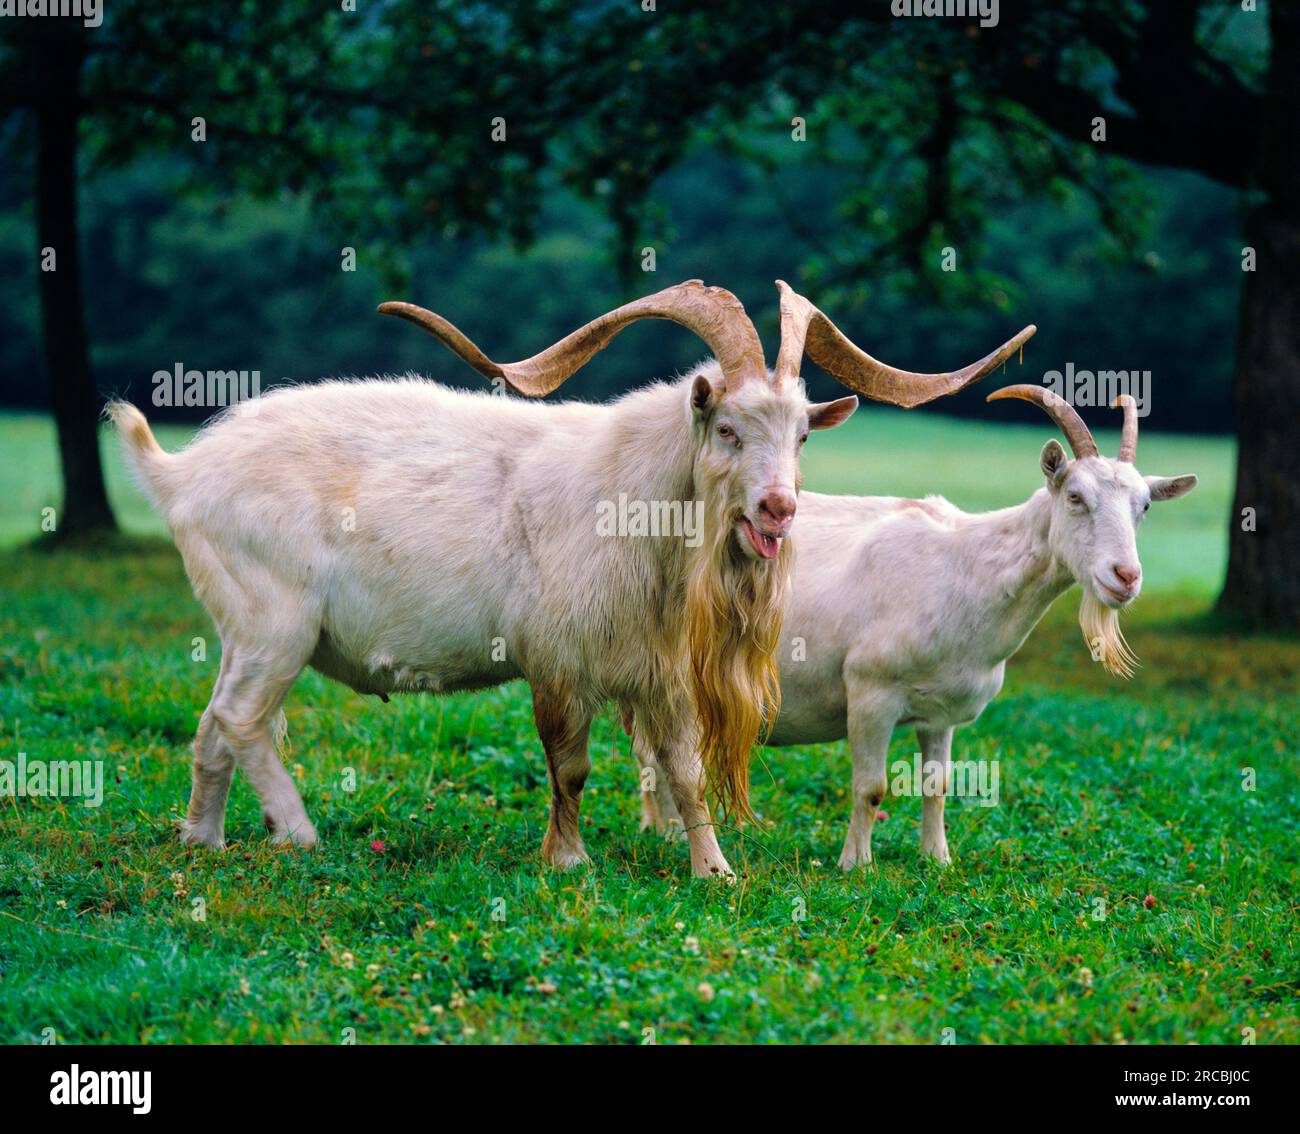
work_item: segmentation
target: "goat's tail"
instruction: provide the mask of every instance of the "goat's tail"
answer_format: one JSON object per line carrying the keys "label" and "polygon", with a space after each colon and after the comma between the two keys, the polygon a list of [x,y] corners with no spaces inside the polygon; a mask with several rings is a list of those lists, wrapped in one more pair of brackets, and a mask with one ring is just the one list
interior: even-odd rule
{"label": "goat's tail", "polygon": [[163,506],[166,493],[165,476],[168,466],[174,458],[159,445],[144,415],[132,404],[123,400],[114,399],[106,405],[104,413],[114,424],[122,440],[128,462],[137,480],[157,505]]}

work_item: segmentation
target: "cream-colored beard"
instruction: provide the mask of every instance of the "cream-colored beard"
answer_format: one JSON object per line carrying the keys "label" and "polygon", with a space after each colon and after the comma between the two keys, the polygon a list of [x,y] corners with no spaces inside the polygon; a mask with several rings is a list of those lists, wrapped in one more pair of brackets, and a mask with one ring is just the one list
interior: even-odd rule
{"label": "cream-colored beard", "polygon": [[726,494],[716,493],[720,504],[716,514],[705,519],[705,544],[693,553],[687,592],[687,630],[692,663],[693,690],[700,727],[699,743],[709,792],[717,814],[730,813],[734,819],[754,818],[748,800],[750,751],[764,726],[770,726],[779,713],[780,697],[777,654],[784,611],[791,581],[794,549],[786,539],[775,562],[752,562],[735,546],[735,519],[725,504]]}
{"label": "cream-colored beard", "polygon": [[1120,628],[1118,610],[1107,606],[1089,591],[1084,590],[1079,611],[1079,623],[1093,659],[1100,662],[1109,673],[1127,678],[1132,677],[1137,659],[1128,645]]}

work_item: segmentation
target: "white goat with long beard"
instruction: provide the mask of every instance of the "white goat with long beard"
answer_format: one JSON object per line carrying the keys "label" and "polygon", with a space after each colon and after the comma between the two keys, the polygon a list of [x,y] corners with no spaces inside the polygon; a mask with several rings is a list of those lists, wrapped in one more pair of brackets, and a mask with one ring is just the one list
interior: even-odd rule
{"label": "white goat with long beard", "polygon": [[[946,864],[950,859],[943,820],[954,728],[973,721],[1002,688],[1006,664],[1055,600],[1076,581],[1083,588],[1079,620],[1092,655],[1110,672],[1130,677],[1133,658],[1119,629],[1117,612],[1139,596],[1142,579],[1135,534],[1151,502],[1181,497],[1197,484],[1196,476],[1142,477],[1135,468],[1137,417],[1133,398],[1123,395],[1124,425],[1118,458],[1103,458],[1080,416],[1058,396],[1040,387],[1016,384],[991,394],[989,400],[1016,397],[1041,405],[1063,429],[1075,455],[1071,461],[1055,438],[1046,443],[1039,458],[1046,484],[1021,506],[968,515],[943,499],[832,496],[806,492],[801,496],[797,564],[781,647],[781,709],[767,742],[774,747],[850,739],[852,758],[852,812],[839,866],[847,870],[871,861],[871,834],[878,808],[888,791],[886,760],[892,732],[899,726],[914,726],[921,750],[922,852]],[[689,822],[643,772],[642,825],[673,834]],[[624,717],[644,769],[656,766],[654,751],[625,707]]]}
{"label": "white goat with long beard", "polygon": [[[633,706],[667,773],[677,810],[689,822],[691,863],[697,877],[731,873],[707,819],[704,764],[717,797],[745,812],[748,751],[776,698],[776,650],[791,565],[786,538],[797,506],[798,454],[809,429],[833,427],[854,412],[856,397],[810,405],[797,375],[767,371],[759,338],[734,295],[693,280],[613,310],[525,362],[498,366],[442,317],[405,303],[379,308],[421,326],[486,377],[532,398],[551,392],[626,326],[642,318],[668,318],[694,331],[712,349],[717,366],[632,393],[611,405],[541,405],[450,390],[422,380],[333,382],[277,392],[222,416],[181,453],[164,453],[138,410],[120,401],[109,407],[139,477],[165,516],[193,585],[223,640],[220,673],[194,742],[191,795],[181,837],[188,843],[222,846],[228,788],[237,765],[253,780],[273,839],[311,846],[317,835],[273,740],[287,692],[307,665],[366,694],[479,689],[522,676],[529,681],[553,793],[543,857],[563,867],[587,860],[578,827],[590,722],[601,702],[614,698]],[[846,342],[830,342],[845,383],[873,397],[921,402],[961,387],[997,365],[1016,343],[958,374],[910,375],[881,365]],[[600,506],[623,495],[646,502],[701,502],[705,529],[698,548],[679,538],[600,538],[596,528]]]}

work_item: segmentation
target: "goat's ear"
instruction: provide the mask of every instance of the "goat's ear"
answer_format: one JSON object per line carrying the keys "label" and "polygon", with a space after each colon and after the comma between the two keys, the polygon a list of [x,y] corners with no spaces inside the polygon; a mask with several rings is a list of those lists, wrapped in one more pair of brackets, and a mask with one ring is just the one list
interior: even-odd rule
{"label": "goat's ear", "polygon": [[1049,488],[1055,491],[1063,481],[1068,468],[1069,460],[1060,442],[1053,438],[1044,445],[1040,455],[1040,467],[1048,483]]}
{"label": "goat's ear", "polygon": [[716,406],[719,399],[719,394],[707,376],[701,374],[696,377],[693,384],[690,398],[692,409],[698,417],[706,417]]}
{"label": "goat's ear", "polygon": [[809,429],[814,430],[829,429],[838,426],[848,419],[858,408],[859,400],[855,395],[828,402],[811,404],[809,408]]}
{"label": "goat's ear", "polygon": [[1184,495],[1192,490],[1198,484],[1198,478],[1194,473],[1172,477],[1165,477],[1149,476],[1145,478],[1147,484],[1151,492],[1152,501],[1159,501],[1175,499]]}

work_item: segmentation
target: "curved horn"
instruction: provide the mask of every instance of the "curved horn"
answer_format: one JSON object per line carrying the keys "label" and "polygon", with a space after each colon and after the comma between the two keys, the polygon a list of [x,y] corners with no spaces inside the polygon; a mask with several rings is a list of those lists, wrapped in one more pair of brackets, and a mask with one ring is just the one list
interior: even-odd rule
{"label": "curved horn", "polygon": [[1135,463],[1138,426],[1137,406],[1134,398],[1128,394],[1121,394],[1113,402],[1111,408],[1123,408],[1124,415],[1121,439],[1117,460],[1121,462]]}
{"label": "curved horn", "polygon": [[1018,384],[1002,388],[988,395],[986,401],[1015,398],[1038,404],[1056,423],[1064,433],[1076,458],[1099,456],[1099,451],[1088,428],[1074,408],[1052,390],[1027,384]]}
{"label": "curved horn", "polygon": [[1036,331],[1036,326],[1030,324],[994,352],[958,371],[933,374],[924,374],[896,369],[876,360],[849,341],[823,313],[779,279],[777,285],[780,294],[781,342],[775,370],[775,382],[778,386],[798,374],[804,353],[845,386],[873,399],[911,408],[958,391],[985,376],[1012,356]]}
{"label": "curved horn", "polygon": [[529,397],[541,397],[553,391],[626,327],[643,318],[667,319],[685,326],[703,340],[720,363],[729,393],[751,378],[767,375],[761,343],[739,300],[725,289],[704,286],[700,280],[690,280],[621,306],[584,325],[537,355],[514,363],[496,364],[449,321],[423,308],[405,302],[387,302],[379,305],[378,312],[403,318],[426,330],[483,376],[505,381],[514,391]]}

